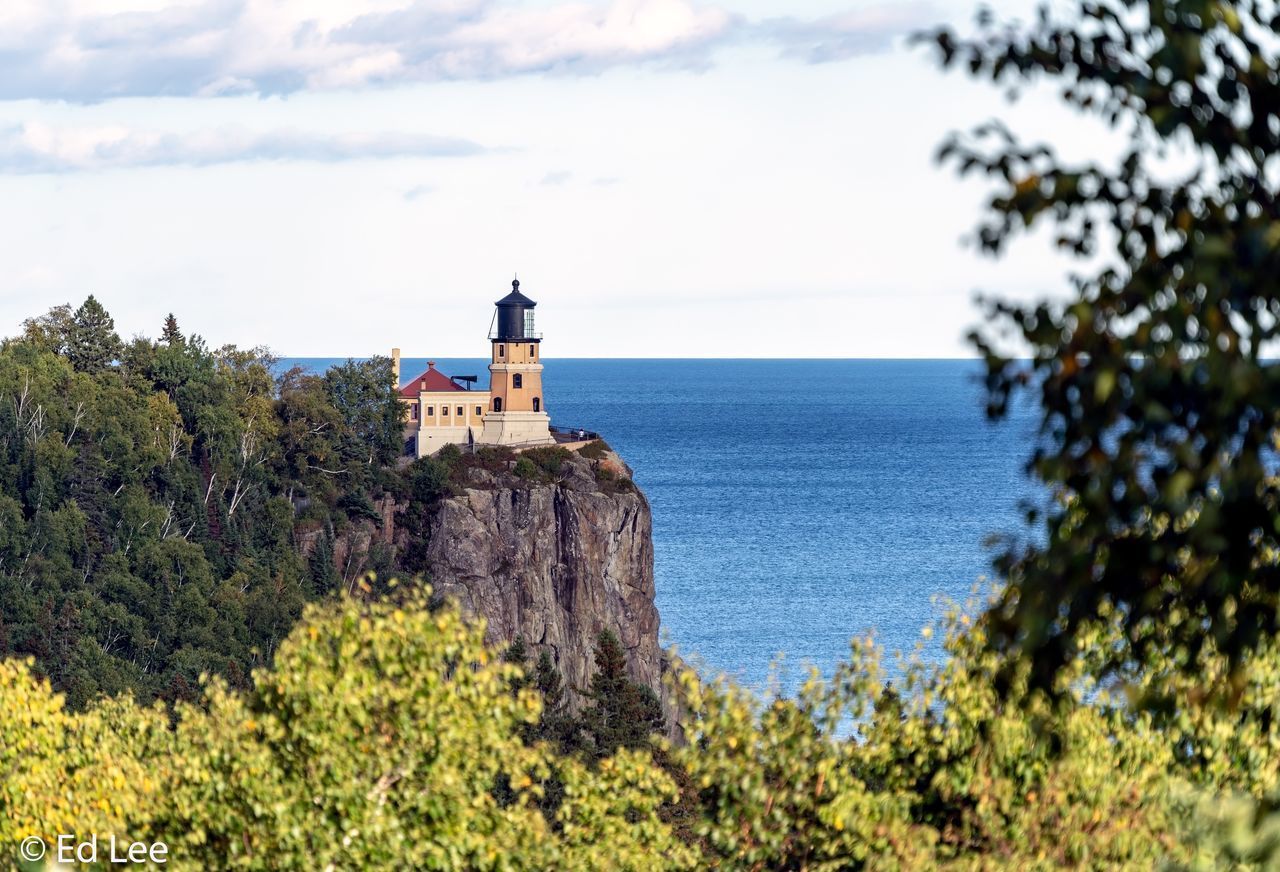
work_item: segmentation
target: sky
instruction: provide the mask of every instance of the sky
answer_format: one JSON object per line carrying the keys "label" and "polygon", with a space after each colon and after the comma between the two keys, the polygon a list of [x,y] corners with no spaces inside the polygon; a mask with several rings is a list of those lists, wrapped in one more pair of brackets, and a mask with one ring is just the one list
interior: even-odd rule
{"label": "sky", "polygon": [[[0,4],[0,335],[18,333],[22,319],[93,293],[109,309],[122,336],[157,335],[166,312],[213,344],[266,345],[283,356],[368,356],[398,345],[408,357],[485,357],[492,307],[517,273],[536,310],[548,357],[958,357],[971,353],[963,335],[981,319],[974,292],[1029,299],[1062,293],[1070,263],[1035,236],[995,262],[964,243],[979,216],[985,187],[936,164],[933,155],[946,134],[999,116],[1024,133],[1053,140],[1065,155],[1089,156],[1102,135],[1041,90],[1012,106],[993,88],[941,70],[907,35],[945,22],[967,27],[975,2],[784,0],[6,0]],[[995,8],[1025,18],[1031,5],[1011,0]]]}

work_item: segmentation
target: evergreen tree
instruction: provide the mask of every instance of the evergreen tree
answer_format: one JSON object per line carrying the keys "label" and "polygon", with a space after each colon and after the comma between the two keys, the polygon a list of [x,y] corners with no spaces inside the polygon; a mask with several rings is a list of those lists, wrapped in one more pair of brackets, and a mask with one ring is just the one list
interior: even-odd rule
{"label": "evergreen tree", "polygon": [[542,712],[537,724],[526,725],[524,739],[531,744],[541,741],[552,743],[564,754],[582,748],[581,726],[567,709],[562,676],[545,648],[540,651],[536,665],[530,670],[528,663],[531,649],[521,636],[517,636],[502,654],[503,661],[521,666],[525,674],[511,683],[512,694],[530,686],[541,696]]}
{"label": "evergreen tree", "polygon": [[564,754],[582,748],[582,726],[568,711],[561,674],[554,664],[548,651],[544,648],[540,653],[532,678],[533,685],[540,694],[543,702],[543,710],[533,738],[550,742],[558,746]]}
{"label": "evergreen tree", "polygon": [[94,296],[90,295],[75,312],[71,323],[67,346],[67,356],[76,369],[90,374],[105,371],[119,356],[123,347],[121,341],[114,328],[114,321]]}
{"label": "evergreen tree", "polygon": [[170,347],[183,344],[185,339],[180,331],[174,314],[171,311],[166,317],[164,323],[160,340]]}
{"label": "evergreen tree", "polygon": [[592,679],[588,697],[593,704],[583,713],[582,725],[593,741],[595,754],[598,758],[609,757],[620,748],[634,749],[648,746],[650,734],[664,730],[660,702],[650,689],[631,680],[626,673],[625,653],[617,636],[611,630],[602,630],[598,636],[595,657],[597,670]]}
{"label": "evergreen tree", "polygon": [[334,539],[330,527],[326,524],[309,557],[308,569],[311,591],[315,594],[321,594],[333,589],[337,582],[337,574],[334,559]]}
{"label": "evergreen tree", "polygon": [[528,647],[522,636],[518,635],[503,653],[502,658],[504,662],[511,663],[524,666],[527,660],[528,654]]}

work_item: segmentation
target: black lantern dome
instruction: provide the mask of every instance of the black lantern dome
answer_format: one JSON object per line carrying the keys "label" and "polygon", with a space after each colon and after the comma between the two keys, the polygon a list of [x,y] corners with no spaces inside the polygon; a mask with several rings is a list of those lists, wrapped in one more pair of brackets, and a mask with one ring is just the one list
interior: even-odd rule
{"label": "black lantern dome", "polygon": [[512,281],[512,291],[495,304],[497,308],[496,321],[496,328],[491,338],[495,340],[537,340],[541,337],[534,332],[534,309],[537,303],[521,293],[519,279]]}

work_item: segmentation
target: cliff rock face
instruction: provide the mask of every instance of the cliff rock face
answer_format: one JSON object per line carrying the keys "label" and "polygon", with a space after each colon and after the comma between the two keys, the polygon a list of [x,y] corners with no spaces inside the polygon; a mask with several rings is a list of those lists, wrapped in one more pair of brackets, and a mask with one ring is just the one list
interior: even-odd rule
{"label": "cliff rock face", "polygon": [[[456,598],[467,611],[485,618],[490,642],[505,644],[520,636],[531,646],[549,650],[570,691],[587,688],[594,669],[593,656],[597,634],[605,627],[614,631],[627,651],[630,675],[665,699],[660,684],[664,656],[658,641],[659,616],[654,601],[652,522],[647,500],[630,482],[630,470],[610,451],[594,462],[575,454],[566,460],[553,481],[515,482],[476,469],[460,494],[442,499],[429,516],[428,529],[399,532],[427,540],[427,574],[436,592]],[[578,707],[582,701],[571,693],[571,706]]]}

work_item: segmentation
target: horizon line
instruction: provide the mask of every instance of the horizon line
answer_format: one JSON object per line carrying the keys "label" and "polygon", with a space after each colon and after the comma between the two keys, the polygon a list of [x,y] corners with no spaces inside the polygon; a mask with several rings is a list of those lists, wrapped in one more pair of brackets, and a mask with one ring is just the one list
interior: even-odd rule
{"label": "horizon line", "polygon": [[[650,356],[640,357],[618,356],[558,356],[545,358],[544,361],[565,360],[671,360],[675,361],[692,360],[719,361],[982,361],[982,356],[875,356],[853,357],[818,356],[764,356],[742,357],[694,356]],[[385,355],[297,355],[278,353],[277,357],[282,360],[367,360],[374,356],[389,356]],[[401,360],[482,360],[487,358],[481,355],[405,355],[402,351]]]}

